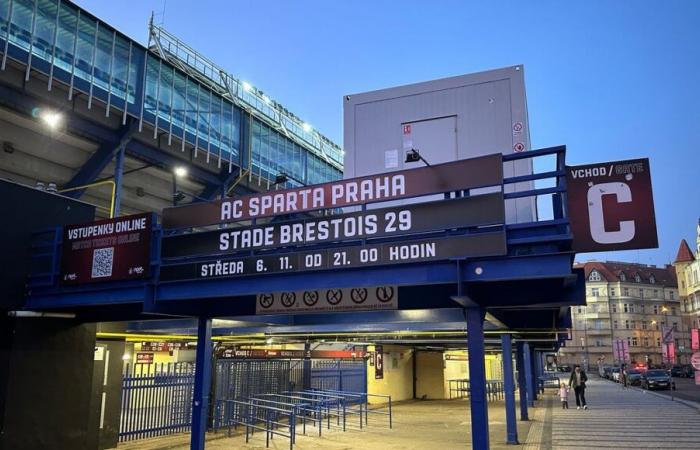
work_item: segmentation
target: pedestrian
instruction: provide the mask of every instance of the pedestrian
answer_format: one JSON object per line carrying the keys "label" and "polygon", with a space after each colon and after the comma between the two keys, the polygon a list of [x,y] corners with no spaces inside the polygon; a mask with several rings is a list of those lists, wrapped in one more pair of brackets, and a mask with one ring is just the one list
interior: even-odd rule
{"label": "pedestrian", "polygon": [[626,365],[624,366],[623,366],[621,371],[621,375],[620,375],[622,383],[622,387],[623,389],[627,389],[628,383],[628,374]]}
{"label": "pedestrian", "polygon": [[560,386],[559,393],[562,404],[562,409],[569,409],[568,404],[568,399],[569,387],[564,383],[563,382]]}
{"label": "pedestrian", "polygon": [[588,409],[585,398],[585,391],[587,379],[587,375],[586,374],[579,365],[576,365],[573,372],[571,374],[569,382],[569,387],[573,387],[576,399],[577,409],[583,408],[584,410]]}

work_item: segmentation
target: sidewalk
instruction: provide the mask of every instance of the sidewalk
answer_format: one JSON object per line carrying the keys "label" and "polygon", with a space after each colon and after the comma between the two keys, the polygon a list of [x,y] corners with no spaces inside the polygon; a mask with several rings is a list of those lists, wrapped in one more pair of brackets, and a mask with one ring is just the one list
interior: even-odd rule
{"label": "sidewalk", "polygon": [[700,439],[697,434],[700,429],[700,413],[695,409],[646,392],[634,389],[623,390],[620,385],[599,378],[591,374],[586,391],[586,398],[589,406],[589,410],[577,410],[572,391],[569,402],[571,410],[561,410],[561,403],[553,390],[549,390],[535,411],[533,430],[541,429],[541,436],[530,434],[526,449],[589,449],[602,448],[627,449],[653,448],[662,449],[700,449]]}

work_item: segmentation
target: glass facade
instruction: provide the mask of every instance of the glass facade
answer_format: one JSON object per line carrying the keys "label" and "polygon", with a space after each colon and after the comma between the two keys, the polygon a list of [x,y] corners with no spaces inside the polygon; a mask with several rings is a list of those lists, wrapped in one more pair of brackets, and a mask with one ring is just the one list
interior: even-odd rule
{"label": "glass facade", "polygon": [[[139,45],[70,3],[58,0],[0,0],[0,46],[3,62],[10,57],[48,75],[51,84],[55,79],[69,86],[70,92],[81,91],[89,96],[89,103],[96,99],[123,111],[124,121],[127,115],[154,126],[154,138],[160,132],[193,145],[197,154],[205,154],[206,159],[246,166],[241,149],[241,120],[251,120],[250,164],[252,173],[272,181],[280,172],[290,175],[288,185],[313,184],[342,178],[342,172],[273,128],[243,114],[239,107]],[[305,130],[294,130],[303,136]]]}

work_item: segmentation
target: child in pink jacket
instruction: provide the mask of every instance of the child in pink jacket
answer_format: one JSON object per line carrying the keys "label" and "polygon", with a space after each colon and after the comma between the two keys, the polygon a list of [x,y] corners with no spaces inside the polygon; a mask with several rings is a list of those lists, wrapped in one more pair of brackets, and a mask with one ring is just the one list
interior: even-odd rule
{"label": "child in pink jacket", "polygon": [[562,409],[568,409],[568,398],[569,388],[566,384],[562,383],[560,386],[559,393],[562,404]]}

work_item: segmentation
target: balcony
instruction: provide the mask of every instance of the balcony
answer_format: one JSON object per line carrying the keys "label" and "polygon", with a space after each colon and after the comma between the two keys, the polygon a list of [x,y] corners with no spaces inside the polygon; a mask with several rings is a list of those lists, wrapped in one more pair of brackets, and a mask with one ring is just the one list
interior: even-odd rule
{"label": "balcony", "polygon": [[590,329],[586,330],[586,334],[590,336],[608,335],[612,334],[609,328],[604,328],[602,329]]}
{"label": "balcony", "polygon": [[607,311],[600,311],[596,312],[588,311],[585,315],[586,319],[608,319],[609,317],[609,312]]}

